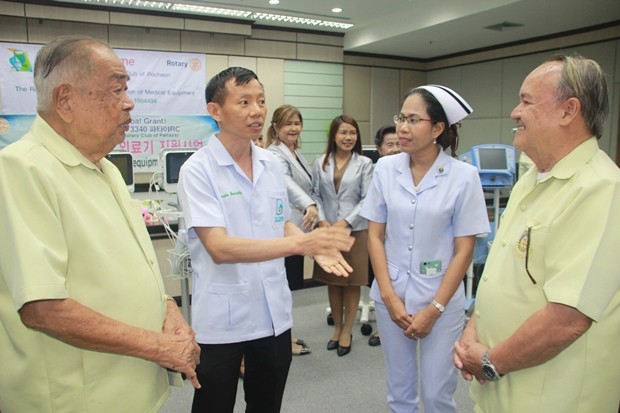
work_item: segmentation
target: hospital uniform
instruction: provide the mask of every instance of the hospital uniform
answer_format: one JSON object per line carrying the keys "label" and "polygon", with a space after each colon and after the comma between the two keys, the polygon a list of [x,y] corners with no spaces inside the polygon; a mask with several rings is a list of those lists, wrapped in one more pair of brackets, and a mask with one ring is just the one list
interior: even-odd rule
{"label": "hospital uniform", "polygon": [[[251,145],[253,181],[249,180],[232,158],[217,136],[213,135],[206,146],[190,157],[181,168],[178,194],[188,232],[188,247],[191,255],[193,275],[192,310],[192,326],[196,333],[196,341],[201,344],[228,344],[233,351],[236,347],[232,343],[243,343],[288,334],[281,360],[285,381],[291,358],[290,331],[292,324],[292,297],[287,281],[283,258],[251,263],[216,263],[207,251],[195,232],[195,227],[220,227],[225,229],[228,236],[260,240],[282,238],[284,234],[284,226],[290,215],[286,184],[280,163],[269,151]],[[237,364],[233,383],[228,385],[223,382],[232,378],[211,378],[213,384],[201,382],[204,390],[229,394],[231,385],[235,391],[239,365]],[[251,361],[246,354],[246,390]],[[201,363],[198,368],[200,380],[200,370],[206,367]]]}
{"label": "hospital uniform", "polygon": [[182,167],[179,184],[179,197],[188,231],[188,246],[191,254],[193,274],[192,321],[198,343],[227,343],[250,340],[280,334],[292,327],[292,314],[291,293],[287,284],[283,258],[254,263],[215,263],[195,234],[194,227],[225,227],[228,236],[258,239],[273,239],[284,237],[284,225],[290,214],[285,182],[279,162],[271,153],[256,146],[252,146],[253,183],[249,180],[236,164],[217,137],[212,136],[206,147],[194,154]]}
{"label": "hospital uniform", "polygon": [[[371,221],[386,224],[384,242],[390,279],[395,292],[404,302],[409,315],[419,311],[431,304],[454,254],[455,237],[470,236],[489,232],[488,214],[478,173],[474,167],[449,156],[439,148],[439,155],[416,189],[412,177],[409,154],[403,153],[381,158],[377,162],[372,182],[362,209],[361,215]],[[465,305],[464,288],[458,288],[449,302],[445,304],[445,311],[437,320],[429,335],[419,341],[404,337],[403,330],[392,321],[381,297],[376,279],[371,288],[371,298],[375,301],[378,324],[386,367],[388,390],[388,405],[393,412],[417,412],[419,403],[418,388],[418,369],[416,357],[418,341],[420,345],[420,376],[423,402],[427,413],[452,412],[456,410],[453,398],[457,383],[457,374],[453,364],[453,344],[459,337],[463,327]]]}
{"label": "hospital uniform", "polygon": [[0,409],[4,412],[82,412],[99,413],[122,412],[157,412],[170,393],[167,370],[156,364],[139,358],[77,348],[41,332],[30,329],[23,325],[17,311],[26,303],[39,300],[71,298],[97,312],[123,323],[161,333],[166,313],[165,291],[154,250],[138,206],[131,198],[119,171],[105,158],[100,161],[101,171],[65,139],[57,134],[43,119],[37,116],[30,131],[22,139],[0,151],[0,214],[4,221],[0,239],[0,376]]}
{"label": "hospital uniform", "polygon": [[[503,215],[478,288],[475,313],[478,341],[491,348],[510,337],[531,315],[551,302],[563,304],[574,308],[594,320],[588,331],[552,359],[540,365],[509,373],[496,382],[488,382],[481,386],[476,381],[472,381],[471,390],[478,413],[511,412],[616,413],[620,397],[620,262],[618,255],[620,240],[620,170],[599,147],[596,139],[591,137],[558,162],[541,182],[537,184],[537,169],[532,167],[515,185]],[[531,281],[526,270],[526,265],[536,284]]]}

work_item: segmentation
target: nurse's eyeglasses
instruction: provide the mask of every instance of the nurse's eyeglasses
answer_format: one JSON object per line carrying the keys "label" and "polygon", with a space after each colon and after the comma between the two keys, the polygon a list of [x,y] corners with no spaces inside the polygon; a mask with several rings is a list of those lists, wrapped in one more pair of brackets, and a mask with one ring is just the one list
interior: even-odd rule
{"label": "nurse's eyeglasses", "polygon": [[409,126],[413,126],[423,121],[434,122],[434,120],[421,118],[414,116],[405,116],[402,114],[396,114],[398,115],[394,115],[393,120],[396,125],[399,125],[406,122]]}

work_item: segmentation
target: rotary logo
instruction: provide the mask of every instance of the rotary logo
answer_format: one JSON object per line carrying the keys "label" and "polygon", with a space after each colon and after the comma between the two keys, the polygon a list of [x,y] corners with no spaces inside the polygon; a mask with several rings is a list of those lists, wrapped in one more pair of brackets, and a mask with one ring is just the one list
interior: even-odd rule
{"label": "rotary logo", "polygon": [[189,62],[189,66],[192,71],[199,71],[202,69],[202,65],[200,60],[198,59],[191,59]]}

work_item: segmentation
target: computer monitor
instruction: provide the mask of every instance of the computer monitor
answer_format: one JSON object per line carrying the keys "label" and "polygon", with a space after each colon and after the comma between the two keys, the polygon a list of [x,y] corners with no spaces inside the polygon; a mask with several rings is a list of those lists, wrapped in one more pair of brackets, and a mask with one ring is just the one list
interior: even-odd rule
{"label": "computer monitor", "polygon": [[134,175],[133,170],[133,157],[130,152],[114,151],[105,156],[107,159],[115,165],[120,172],[127,187],[130,192],[133,193],[135,189]]}
{"label": "computer monitor", "polygon": [[177,193],[177,186],[179,179],[180,168],[189,157],[196,152],[197,148],[180,148],[176,149],[165,149],[161,152],[162,178],[162,187],[165,192],[170,193]]}
{"label": "computer monitor", "polygon": [[375,145],[362,145],[362,154],[367,157],[371,159],[375,164],[380,157],[379,153]]}
{"label": "computer monitor", "polygon": [[505,187],[512,186],[516,170],[515,151],[514,147],[506,145],[496,144],[485,144],[472,147],[470,153],[471,163],[478,168],[481,180],[483,186],[490,187]]}

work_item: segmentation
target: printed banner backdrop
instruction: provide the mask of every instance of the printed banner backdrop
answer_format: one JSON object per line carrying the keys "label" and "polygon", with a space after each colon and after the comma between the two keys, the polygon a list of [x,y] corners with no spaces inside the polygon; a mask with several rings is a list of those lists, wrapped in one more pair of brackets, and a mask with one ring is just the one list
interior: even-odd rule
{"label": "printed banner backdrop", "polygon": [[159,154],[162,149],[170,148],[174,149],[187,148],[193,148],[198,149],[205,145],[211,135],[219,130],[216,121],[210,116],[206,115],[182,116],[132,116],[132,122],[124,142],[116,147],[116,149],[130,152],[133,157],[134,173],[155,172],[159,170]]}
{"label": "printed banner backdrop", "polygon": [[[195,115],[207,113],[204,97],[204,89],[206,85],[205,72],[205,56],[201,54],[158,52],[118,49],[114,51],[124,63],[130,77],[128,84],[128,93],[134,100],[136,105],[133,113],[154,115],[171,114]],[[37,53],[41,45],[6,43],[0,43],[0,91],[2,98],[2,114],[36,114],[36,94],[32,72]]]}
{"label": "printed banner backdrop", "polygon": [[36,113],[36,94],[33,79],[33,69],[36,56],[42,45],[6,43],[0,43],[0,95],[2,98],[2,110],[0,113],[21,114],[32,114]]}
{"label": "printed banner backdrop", "polygon": [[36,115],[0,115],[0,149],[17,140],[29,130]]}
{"label": "printed banner backdrop", "polygon": [[[132,116],[132,122],[124,142],[114,149],[130,152],[133,157],[134,173],[141,173],[156,172],[160,169],[159,160],[160,150],[167,148],[187,148],[198,149],[205,145],[212,134],[219,131],[217,124],[210,115],[142,116]],[[29,130],[36,115],[0,115],[0,149],[17,140]]]}
{"label": "printed banner backdrop", "polygon": [[157,52],[119,49],[115,49],[116,53],[123,62],[130,77],[128,84],[128,93],[135,103],[133,114],[164,115],[202,115],[207,113],[204,92],[206,84],[205,71],[205,56],[200,54]]}
{"label": "printed banner backdrop", "polygon": [[[206,82],[206,55],[198,54],[161,52],[115,49],[115,53],[124,63],[130,78],[128,85],[128,94],[135,102],[130,129],[127,133],[125,142],[116,148],[133,153],[134,159],[134,172],[157,172],[160,150],[166,148],[198,148],[204,145],[212,133],[218,130],[216,122],[207,114],[204,93]],[[18,139],[28,131],[36,113],[36,92],[33,79],[33,68],[37,53],[42,45],[0,43],[0,93],[2,105],[0,112],[0,149]]]}

